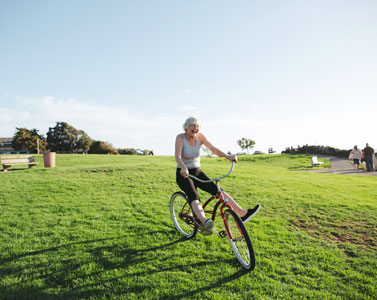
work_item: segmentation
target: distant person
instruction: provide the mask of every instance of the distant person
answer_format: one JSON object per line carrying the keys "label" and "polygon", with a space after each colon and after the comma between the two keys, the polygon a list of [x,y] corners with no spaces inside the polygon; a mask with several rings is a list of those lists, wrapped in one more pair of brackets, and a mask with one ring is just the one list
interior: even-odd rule
{"label": "distant person", "polygon": [[373,163],[374,149],[370,147],[368,143],[366,143],[366,147],[363,149],[364,157],[363,157],[366,164],[367,170],[368,172],[373,171],[374,168]]}
{"label": "distant person", "polygon": [[[214,154],[227,159],[231,162],[233,161],[237,162],[237,156],[226,154],[211,144],[204,135],[200,131],[201,127],[198,119],[194,117],[189,117],[183,125],[184,133],[177,134],[175,145],[175,159],[177,163],[176,177],[176,181],[178,185],[184,192],[187,195],[188,201],[195,215],[201,223],[205,235],[210,235],[214,226],[213,219],[207,219],[200,203],[197,187],[215,196],[218,192],[217,186],[214,182],[202,183],[188,177],[188,173],[204,180],[209,180],[208,176],[200,169],[200,150],[203,144]],[[228,194],[224,192],[228,201],[227,202],[240,217],[244,224],[248,222],[259,210],[261,206],[258,204],[252,209],[245,210],[238,205]]]}
{"label": "distant person", "polygon": [[360,149],[357,148],[357,146],[356,144],[350,153],[349,158],[349,159],[354,161],[353,162],[355,167],[355,170],[358,170],[359,168],[361,157],[362,154]]}

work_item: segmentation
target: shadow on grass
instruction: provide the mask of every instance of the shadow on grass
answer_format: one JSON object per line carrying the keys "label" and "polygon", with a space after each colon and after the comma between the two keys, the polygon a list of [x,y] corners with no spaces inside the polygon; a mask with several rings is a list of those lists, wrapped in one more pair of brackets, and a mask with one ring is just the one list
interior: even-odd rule
{"label": "shadow on grass", "polygon": [[[0,299],[75,299],[91,297],[101,297],[108,294],[110,290],[105,287],[110,283],[118,281],[121,277],[115,277],[105,280],[97,280],[92,284],[86,284],[86,275],[95,278],[101,278],[108,271],[125,270],[151,260],[150,264],[165,260],[153,258],[152,253],[164,251],[173,245],[181,243],[188,239],[182,238],[150,247],[144,248],[127,246],[127,239],[131,236],[138,236],[143,240],[143,235],[168,234],[165,230],[158,231],[147,231],[143,233],[129,233],[124,236],[113,237],[74,242],[38,250],[26,252],[0,259],[0,277],[4,279]],[[129,276],[149,275],[151,271],[131,273]],[[145,288],[133,286],[132,292],[140,292]],[[85,271],[93,264],[97,267],[95,271]],[[73,284],[74,280],[85,283],[83,284]]]}
{"label": "shadow on grass", "polygon": [[167,299],[179,299],[186,298],[190,299],[191,298],[195,298],[195,295],[202,292],[221,287],[225,284],[229,282],[231,282],[249,273],[248,272],[248,271],[242,269],[229,276],[222,278],[214,283],[207,285],[192,291],[182,293],[177,295],[164,297],[162,298]]}
{"label": "shadow on grass", "polygon": [[[152,287],[144,283],[140,284],[136,283],[137,281],[142,282],[141,278],[151,277],[154,274],[169,272],[181,271],[188,267],[193,268],[202,268],[208,265],[212,265],[218,263],[223,260],[213,259],[215,260],[202,261],[190,264],[176,264],[172,266],[164,268],[160,268],[155,270],[147,270],[139,272],[136,272],[102,281],[91,284],[84,285],[66,292],[59,295],[62,299],[72,299],[93,298],[97,297],[101,299],[104,298],[119,299],[117,298],[127,299],[128,297],[133,298],[141,292],[156,287]],[[158,299],[179,299],[192,296],[203,291],[222,286],[225,283],[237,279],[246,273],[242,271],[240,271],[232,275],[224,278],[213,284],[202,288],[178,295],[167,294],[163,296],[159,296]],[[135,278],[135,283],[131,286],[126,286],[112,290],[111,291],[105,288],[98,288],[98,286],[112,286],[127,278]],[[135,264],[135,260],[132,264]]]}
{"label": "shadow on grass", "polygon": [[[1,299],[79,299],[126,298],[130,295],[134,297],[145,290],[156,288],[142,282],[154,274],[163,274],[179,272],[192,268],[204,268],[221,262],[234,263],[234,259],[228,260],[214,259],[191,263],[180,263],[180,257],[171,253],[172,247],[189,240],[182,238],[176,239],[176,235],[166,230],[156,230],[158,231],[131,232],[121,236],[74,242],[34,251],[26,252],[6,258],[0,260],[0,275],[4,279]],[[239,271],[234,274],[220,279],[216,282],[200,288],[173,296],[169,291],[161,290],[160,292],[165,294],[164,299],[172,298],[179,299],[193,296],[198,293],[219,287],[228,282],[243,276],[245,272]],[[134,241],[142,241],[151,235],[161,235],[161,239],[156,239],[157,244],[146,245],[141,242],[134,245]]]}
{"label": "shadow on grass", "polygon": [[66,244],[39,250],[26,252],[19,254],[6,258],[0,259],[0,265],[25,257],[39,255],[44,253],[57,251],[60,249],[66,248],[70,247],[74,245],[82,245],[94,243],[99,242],[103,242],[111,240],[122,239],[122,237],[110,237],[112,238],[107,238],[91,240],[74,242]]}
{"label": "shadow on grass", "polygon": [[6,173],[21,171],[26,171],[31,169],[33,168],[27,168],[29,167],[23,168],[17,167],[19,168],[6,169],[6,171],[3,170],[5,169],[1,169],[0,171],[0,175],[2,173],[8,174]]}

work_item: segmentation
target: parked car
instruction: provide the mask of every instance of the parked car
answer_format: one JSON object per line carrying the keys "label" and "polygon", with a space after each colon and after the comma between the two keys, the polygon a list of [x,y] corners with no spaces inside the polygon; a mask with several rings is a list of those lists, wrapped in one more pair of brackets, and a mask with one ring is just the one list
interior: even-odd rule
{"label": "parked car", "polygon": [[244,152],[238,152],[237,155],[246,155],[248,153]]}
{"label": "parked car", "polygon": [[145,151],[140,149],[136,149],[137,155],[145,155]]}

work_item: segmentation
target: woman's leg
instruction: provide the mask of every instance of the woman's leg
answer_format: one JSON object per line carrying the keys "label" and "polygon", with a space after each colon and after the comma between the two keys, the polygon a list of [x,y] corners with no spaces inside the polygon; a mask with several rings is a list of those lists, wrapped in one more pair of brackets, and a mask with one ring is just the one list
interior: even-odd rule
{"label": "woman's leg", "polygon": [[[241,217],[245,216],[246,215],[248,211],[240,207],[228,194],[223,191],[228,202],[228,203],[237,214]],[[205,191],[211,194],[212,195],[216,195],[218,191],[216,184],[212,182],[210,183],[204,183],[196,182],[195,184],[200,188]],[[210,178],[199,168],[197,168],[195,176],[203,180],[207,180]]]}
{"label": "woman's leg", "polygon": [[233,210],[240,216],[241,220],[244,224],[246,223],[253,217],[257,214],[261,207],[260,203],[259,205],[258,203],[254,208],[246,210],[245,210],[238,205],[227,193],[223,192],[225,195],[225,199],[227,200],[227,204],[230,205]]}
{"label": "woman's leg", "polygon": [[[190,178],[184,178],[180,173],[180,169],[177,169],[176,176],[176,181],[179,187],[184,191],[188,198],[188,201],[195,215],[203,225],[206,221],[206,217],[203,209],[201,205],[199,200],[199,196],[195,185],[192,179]],[[189,169],[190,174],[196,175],[195,174],[195,169]]]}
{"label": "woman's leg", "polygon": [[191,207],[194,213],[201,223],[201,225],[203,230],[203,234],[206,235],[210,235],[212,234],[212,230],[214,226],[214,223],[212,219],[206,219],[206,217],[203,208],[200,203],[199,200],[195,200],[191,202]]}
{"label": "woman's leg", "polygon": [[225,193],[225,198],[227,201],[227,202],[237,214],[241,217],[245,216],[247,212],[247,210],[245,210],[236,203],[232,198],[232,197],[225,192],[223,191],[224,195]]}
{"label": "woman's leg", "polygon": [[205,221],[206,221],[206,217],[203,209],[199,201],[200,200],[195,200],[191,202],[191,207],[196,217],[198,218],[202,225],[204,225]]}

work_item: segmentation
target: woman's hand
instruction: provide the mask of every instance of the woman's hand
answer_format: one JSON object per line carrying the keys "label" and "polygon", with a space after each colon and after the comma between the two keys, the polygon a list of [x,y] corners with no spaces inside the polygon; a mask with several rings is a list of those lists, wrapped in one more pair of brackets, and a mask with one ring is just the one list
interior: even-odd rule
{"label": "woman's hand", "polygon": [[180,170],[180,174],[185,178],[188,178],[188,175],[189,173],[187,168],[183,168]]}
{"label": "woman's hand", "polygon": [[230,162],[234,162],[232,161],[237,162],[238,161],[237,156],[238,155],[227,155],[226,157]]}

